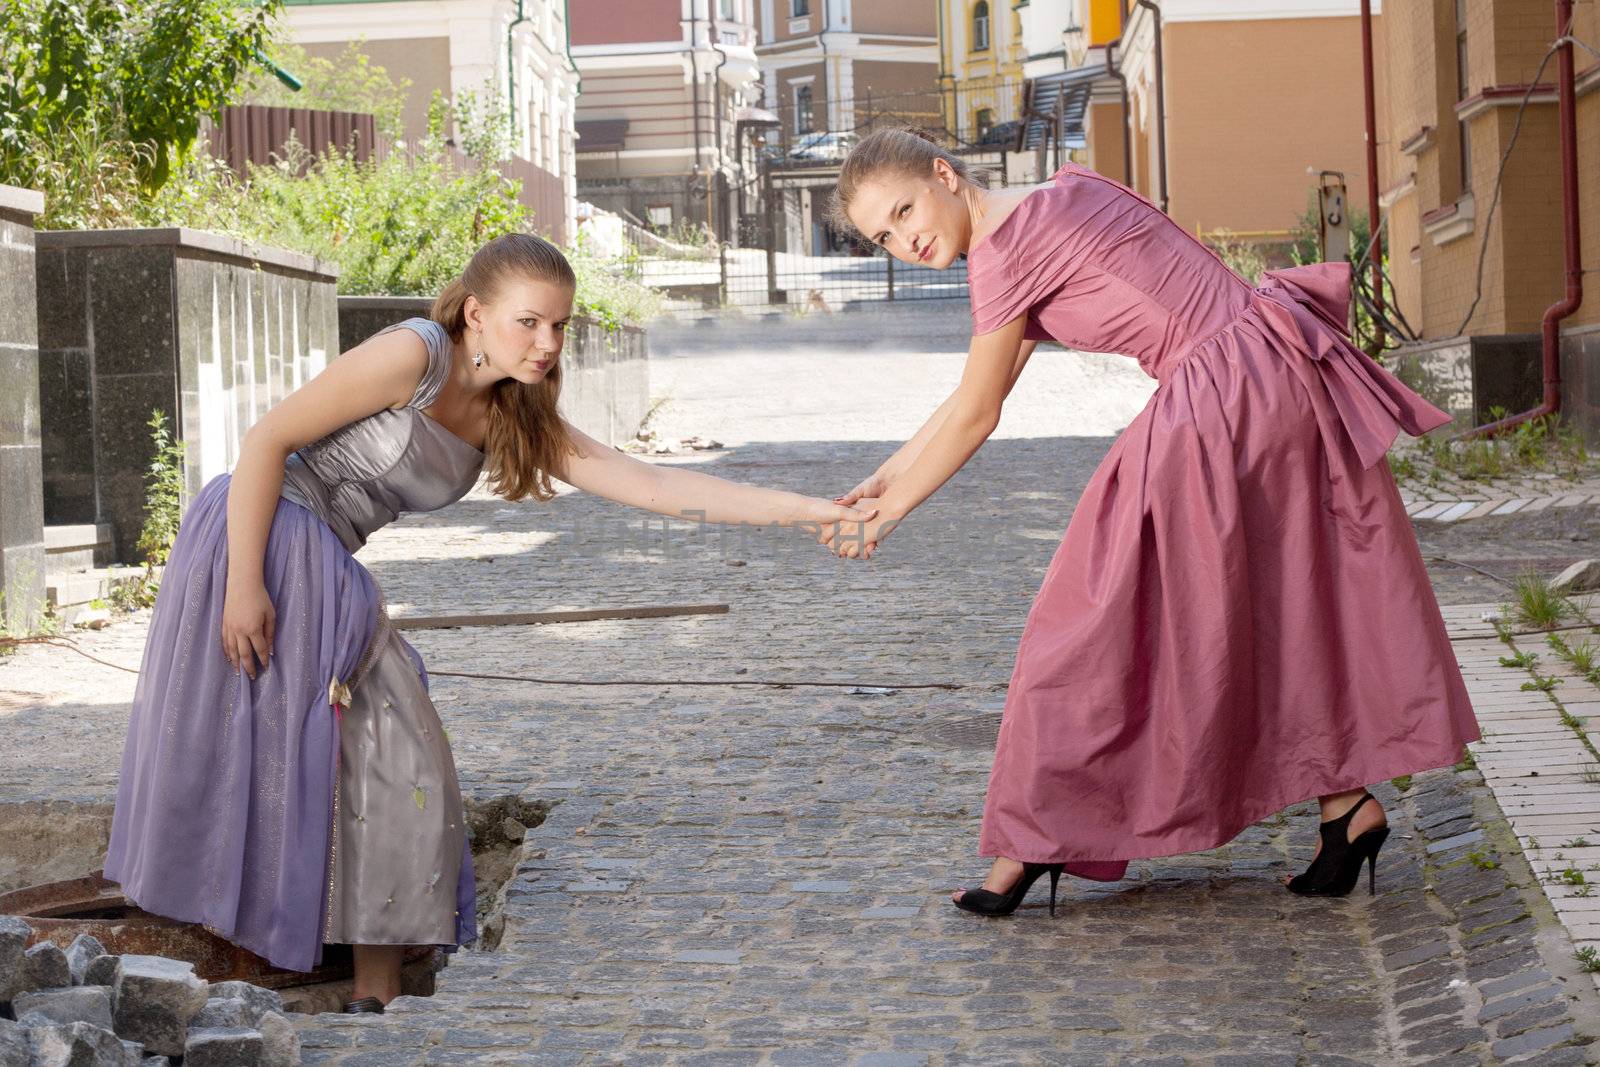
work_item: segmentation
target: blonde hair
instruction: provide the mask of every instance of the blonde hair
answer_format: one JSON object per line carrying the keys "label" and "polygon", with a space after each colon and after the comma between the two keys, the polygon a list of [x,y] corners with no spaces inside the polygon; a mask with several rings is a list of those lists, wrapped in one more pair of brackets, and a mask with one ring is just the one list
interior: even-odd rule
{"label": "blonde hair", "polygon": [[847,211],[861,185],[867,181],[887,173],[895,176],[924,177],[932,173],[935,161],[943,159],[963,181],[983,186],[988,186],[989,176],[986,171],[972,167],[964,160],[942,147],[926,131],[908,126],[878,128],[861,138],[849,152],[841,168],[839,180],[829,202],[828,219],[834,227],[844,232],[863,236],[848,216]]}
{"label": "blonde hair", "polygon": [[[554,497],[550,473],[564,469],[566,457],[577,452],[558,410],[563,361],[557,358],[541,381],[531,385],[507,378],[493,387],[484,450],[486,457],[484,469],[494,493],[513,501],[531,496],[543,502]],[[446,285],[433,304],[430,317],[458,341],[467,329],[464,306],[468,295],[476,296],[481,303],[490,303],[509,278],[524,278],[575,289],[577,280],[569,263],[556,246],[532,234],[512,233],[491,240],[476,252],[459,278]]]}

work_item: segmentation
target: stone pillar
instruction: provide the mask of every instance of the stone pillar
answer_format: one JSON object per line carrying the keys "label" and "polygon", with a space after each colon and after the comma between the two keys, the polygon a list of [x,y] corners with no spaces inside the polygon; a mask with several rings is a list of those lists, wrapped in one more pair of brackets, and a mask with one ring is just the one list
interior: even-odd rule
{"label": "stone pillar", "polygon": [[40,235],[37,262],[45,517],[50,524],[105,523],[111,527],[112,555],[117,562],[138,563],[137,541],[146,511],[146,472],[154,454],[148,421],[159,408],[185,448],[185,486],[189,499],[212,477],[232,470],[245,432],[268,408],[319,371],[337,350],[336,268],[308,257],[185,228],[45,232]]}
{"label": "stone pillar", "polygon": [[38,339],[36,305],[34,217],[44,210],[44,197],[36,192],[0,184],[0,383],[0,502],[0,624],[13,631],[27,631],[37,626],[45,601]]}

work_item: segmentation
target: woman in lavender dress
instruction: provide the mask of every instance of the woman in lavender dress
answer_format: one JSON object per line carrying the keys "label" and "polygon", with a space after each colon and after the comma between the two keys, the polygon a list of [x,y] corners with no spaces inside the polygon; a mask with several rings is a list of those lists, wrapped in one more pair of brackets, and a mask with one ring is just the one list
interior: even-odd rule
{"label": "woman in lavender dress", "polygon": [[552,497],[551,476],[617,501],[675,517],[697,513],[712,523],[817,524],[867,516],[854,508],[639,462],[583,435],[557,415],[564,333],[572,312],[575,278],[560,251],[537,237],[509,234],[485,245],[435,303],[431,319],[409,319],[356,346],[251,428],[234,475],[217,477],[197,496],[183,522],[155,606],[124,754],[106,871],[142,909],[205,927],[284,968],[312,970],[327,944],[353,944],[356,970],[353,1010],[378,1011],[399,992],[400,961],[406,945],[458,945],[474,938],[474,882],[454,764],[417,654],[387,623],[381,591],[352,553],[401,512],[437,510],[463,497],[483,474],[506,500]]}

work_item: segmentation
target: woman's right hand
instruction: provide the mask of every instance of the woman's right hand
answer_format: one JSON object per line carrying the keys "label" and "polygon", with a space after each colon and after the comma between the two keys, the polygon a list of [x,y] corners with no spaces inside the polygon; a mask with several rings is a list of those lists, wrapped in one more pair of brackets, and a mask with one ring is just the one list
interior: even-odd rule
{"label": "woman's right hand", "polygon": [[846,494],[835,498],[834,503],[850,506],[865,498],[877,498],[883,496],[888,488],[888,478],[880,472],[875,472]]}
{"label": "woman's right hand", "polygon": [[258,669],[264,671],[269,664],[275,630],[275,609],[263,584],[257,582],[252,587],[237,589],[230,585],[225,594],[221,628],[221,639],[224,654],[236,669],[242,668],[253,681]]}

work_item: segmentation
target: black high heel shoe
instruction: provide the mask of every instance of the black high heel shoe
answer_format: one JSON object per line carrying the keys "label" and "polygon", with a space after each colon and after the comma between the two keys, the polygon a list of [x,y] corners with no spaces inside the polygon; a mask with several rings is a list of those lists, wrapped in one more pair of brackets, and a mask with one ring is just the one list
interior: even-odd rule
{"label": "black high heel shoe", "polygon": [[1005,894],[997,893],[980,888],[964,890],[961,897],[953,902],[957,907],[977,914],[996,917],[1010,915],[1016,910],[1035,881],[1047,872],[1050,876],[1050,913],[1053,917],[1058,883],[1065,864],[1024,863],[1020,877]]}
{"label": "black high heel shoe", "polygon": [[1347,896],[1357,884],[1363,862],[1369,866],[1369,895],[1375,895],[1375,866],[1378,853],[1389,834],[1388,825],[1372,828],[1351,841],[1348,837],[1349,825],[1356,811],[1369,800],[1374,799],[1370,793],[1365,793],[1343,816],[1320,823],[1321,850],[1304,873],[1290,880],[1286,888],[1301,895]]}

